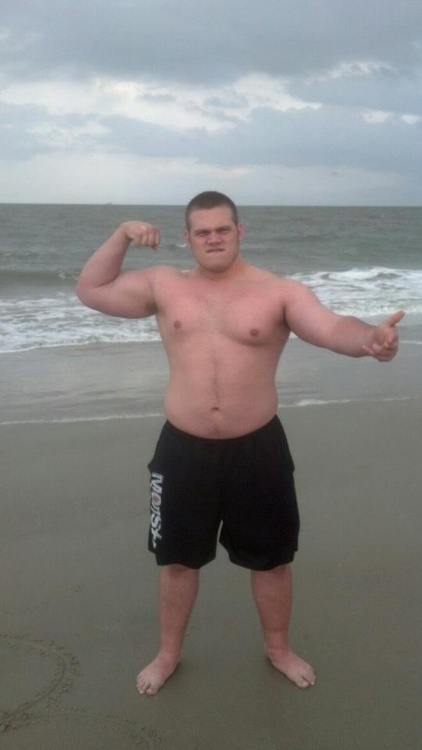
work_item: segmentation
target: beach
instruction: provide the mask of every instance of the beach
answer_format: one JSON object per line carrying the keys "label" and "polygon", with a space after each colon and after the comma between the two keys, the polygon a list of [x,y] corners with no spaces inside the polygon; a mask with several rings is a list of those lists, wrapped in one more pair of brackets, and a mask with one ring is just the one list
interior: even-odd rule
{"label": "beach", "polygon": [[407,311],[400,327],[400,354],[386,366],[366,357],[353,359],[312,347],[291,336],[276,374],[279,410],[294,455],[301,522],[300,548],[293,565],[295,598],[290,637],[294,650],[316,668],[317,686],[303,692],[274,670],[264,655],[260,626],[250,592],[249,572],[230,564],[224,550],[202,571],[200,595],[188,629],[181,665],[155,698],[138,695],[135,676],[156,655],[158,567],[147,549],[149,507],[147,466],[163,421],[163,400],[169,369],[154,319],[124,320],[103,316],[79,304],[74,284],[87,257],[123,219],[143,218],[158,224],[163,236],[158,255],[131,248],[126,267],[168,264],[185,271],[192,263],[183,238],[183,209],[179,206],[101,206],[1,205],[2,227],[0,330],[0,725],[3,750],[313,750],[416,750],[420,741],[419,694],[421,612],[420,587],[422,396],[422,270],[420,246],[422,208],[381,208],[242,207],[245,258],[253,264],[308,285],[332,310],[376,324],[400,308]]}
{"label": "beach", "polygon": [[397,750],[415,750],[420,740],[420,658],[421,399],[413,398],[326,404],[280,409],[296,463],[296,481],[301,513],[300,548],[293,566],[295,597],[290,639],[295,650],[316,667],[317,685],[302,692],[272,668],[264,656],[258,619],[250,595],[248,571],[232,566],[221,548],[215,561],[203,569],[200,595],[186,637],[182,663],[160,693],[152,699],[138,694],[134,685],[137,672],[153,657],[157,646],[156,593],[158,571],[145,546],[149,519],[147,465],[162,423],[161,416],[8,424],[0,428],[2,478],[1,533],[1,671],[2,747],[6,750],[100,750],[123,750],[136,747],[165,750]]}

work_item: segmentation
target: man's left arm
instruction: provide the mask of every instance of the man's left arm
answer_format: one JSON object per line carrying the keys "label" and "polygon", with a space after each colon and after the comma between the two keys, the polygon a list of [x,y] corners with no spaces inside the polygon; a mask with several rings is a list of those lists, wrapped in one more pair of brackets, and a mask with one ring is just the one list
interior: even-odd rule
{"label": "man's left arm", "polygon": [[371,325],[353,316],[338,315],[324,306],[308,288],[295,282],[291,282],[287,291],[285,306],[285,319],[290,330],[303,340],[314,345],[353,357],[371,356],[381,362],[387,362],[394,358],[398,350],[398,332],[396,326],[406,314],[402,311],[395,312],[377,326]]}

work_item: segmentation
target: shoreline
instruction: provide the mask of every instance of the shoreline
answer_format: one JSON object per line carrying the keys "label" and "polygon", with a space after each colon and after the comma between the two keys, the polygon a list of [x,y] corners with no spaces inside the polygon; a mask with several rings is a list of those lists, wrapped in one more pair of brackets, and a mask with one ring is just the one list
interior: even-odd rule
{"label": "shoreline", "polygon": [[[78,421],[82,419],[107,419],[145,417],[162,414],[164,394],[168,383],[168,365],[163,347],[158,341],[138,345],[131,343],[114,345],[98,344],[87,347],[72,347],[31,350],[1,357],[2,375],[0,382],[0,423],[53,423]],[[291,340],[287,345],[276,374],[276,382],[281,408],[300,407],[316,404],[387,401],[418,398],[421,394],[420,377],[422,349],[418,344],[402,344],[398,357],[392,363],[380,364],[369,358],[347,358],[310,346],[298,340]]]}
{"label": "shoreline", "polygon": [[[166,418],[164,412],[136,414],[126,414],[122,413],[93,416],[89,416],[54,418],[0,421],[0,428],[37,425],[66,425],[104,422],[148,420],[153,420],[158,419],[164,421]],[[305,399],[296,403],[284,404],[279,404],[276,413],[280,416],[285,410],[304,409],[309,407],[318,408],[364,404],[376,404],[396,402],[418,402],[419,398],[415,396],[394,396],[388,397],[376,396],[371,398],[351,399],[333,399],[325,401],[316,399]]]}

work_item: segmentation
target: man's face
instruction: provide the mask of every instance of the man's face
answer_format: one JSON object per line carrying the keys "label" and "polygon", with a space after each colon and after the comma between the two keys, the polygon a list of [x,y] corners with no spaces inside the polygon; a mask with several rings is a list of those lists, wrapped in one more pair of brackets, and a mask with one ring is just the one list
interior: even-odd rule
{"label": "man's face", "polygon": [[189,219],[189,227],[185,233],[185,239],[190,248],[195,259],[200,267],[212,273],[219,274],[230,269],[240,255],[240,242],[243,236],[243,228],[241,224],[236,224],[233,218],[231,209],[227,206],[219,206],[211,209],[198,209],[191,212]]}

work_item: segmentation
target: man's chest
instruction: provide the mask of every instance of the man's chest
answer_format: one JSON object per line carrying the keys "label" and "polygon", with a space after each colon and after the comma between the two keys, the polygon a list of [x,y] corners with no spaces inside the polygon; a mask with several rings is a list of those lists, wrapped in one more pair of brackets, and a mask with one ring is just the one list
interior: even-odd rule
{"label": "man's chest", "polygon": [[181,339],[202,335],[203,336],[221,337],[246,344],[264,344],[279,340],[285,332],[282,302],[269,290],[261,286],[245,285],[235,289],[210,291],[186,286],[183,294],[170,295],[162,306],[158,319],[163,334]]}

